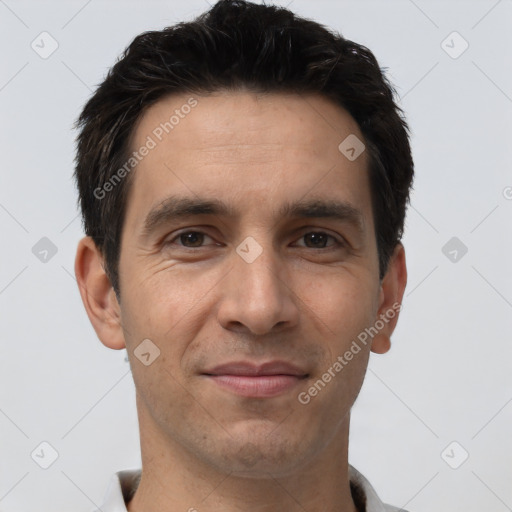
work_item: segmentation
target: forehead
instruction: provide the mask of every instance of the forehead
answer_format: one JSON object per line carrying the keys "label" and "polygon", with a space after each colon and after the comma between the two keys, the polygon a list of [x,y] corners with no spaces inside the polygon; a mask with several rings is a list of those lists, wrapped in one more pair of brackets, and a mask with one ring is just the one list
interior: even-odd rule
{"label": "forehead", "polygon": [[363,137],[357,124],[350,114],[326,98],[317,95],[271,94],[258,94],[251,92],[219,92],[206,96],[183,94],[167,96],[150,107],[144,114],[134,129],[131,150],[138,151],[145,146],[150,148],[135,166],[128,202],[128,212],[138,212],[130,217],[127,213],[127,222],[132,221],[134,230],[146,213],[171,195],[221,198],[242,210],[253,206],[260,211],[266,211],[265,202],[279,209],[280,203],[303,199],[309,194],[330,199],[340,198],[365,210],[370,206],[369,184],[367,173],[367,155],[364,150],[353,162],[340,151],[339,144],[351,136],[363,142]]}
{"label": "forehead", "polygon": [[[159,146],[173,144],[180,148],[187,149],[209,148],[232,153],[234,147],[238,145],[250,146],[254,142],[259,145],[266,144],[277,147],[285,145],[291,147],[295,145],[322,155],[328,147],[331,155],[343,138],[350,134],[363,138],[356,122],[346,110],[325,97],[318,95],[275,93],[266,94],[250,92],[219,91],[206,96],[190,94],[179,94],[166,96],[147,109],[135,127],[133,143],[134,148],[143,145],[147,137],[151,136]],[[257,141],[252,140],[254,135],[258,137]]]}

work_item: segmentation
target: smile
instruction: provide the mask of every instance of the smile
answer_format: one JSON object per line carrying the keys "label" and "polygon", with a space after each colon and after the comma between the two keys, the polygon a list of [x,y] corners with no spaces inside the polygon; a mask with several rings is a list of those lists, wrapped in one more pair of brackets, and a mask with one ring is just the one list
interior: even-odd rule
{"label": "smile", "polygon": [[276,361],[263,364],[258,366],[248,362],[238,362],[221,365],[203,374],[217,385],[240,396],[256,398],[267,398],[277,396],[289,391],[298,385],[300,381],[308,377],[308,374],[290,363]]}

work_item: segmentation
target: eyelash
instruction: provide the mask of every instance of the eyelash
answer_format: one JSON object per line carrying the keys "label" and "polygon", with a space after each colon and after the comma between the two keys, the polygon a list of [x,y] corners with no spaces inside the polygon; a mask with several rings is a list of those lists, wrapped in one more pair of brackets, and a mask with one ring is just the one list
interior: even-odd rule
{"label": "eyelash", "polygon": [[[320,251],[326,251],[346,247],[346,243],[334,236],[326,232],[318,230],[319,231],[309,231],[302,234],[299,239],[303,238],[309,234],[321,234],[333,239],[335,241],[335,245],[330,247],[321,247],[315,250]],[[195,234],[201,234],[211,238],[208,234],[203,231],[197,230],[185,230],[178,233],[171,239],[167,241],[164,245],[174,245],[174,242],[182,236],[188,234],[194,233]],[[181,245],[178,247],[192,251],[199,250],[205,247],[204,246],[196,247],[188,247]],[[308,249],[316,249],[313,247],[302,247]]]}

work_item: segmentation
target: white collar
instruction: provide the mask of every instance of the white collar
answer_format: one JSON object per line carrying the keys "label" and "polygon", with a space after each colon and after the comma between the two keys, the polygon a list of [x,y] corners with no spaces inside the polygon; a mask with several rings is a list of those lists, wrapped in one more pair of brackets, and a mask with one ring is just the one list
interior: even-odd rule
{"label": "white collar", "polygon": [[[125,501],[125,497],[131,496],[135,490],[141,475],[141,469],[128,469],[116,472],[112,477],[105,495],[104,502],[99,510],[102,512],[127,512]],[[357,470],[353,466],[349,465],[349,476],[351,484],[360,495],[366,500],[366,505],[365,512],[408,512],[406,511],[383,503],[378,496],[376,492],[364,475]]]}

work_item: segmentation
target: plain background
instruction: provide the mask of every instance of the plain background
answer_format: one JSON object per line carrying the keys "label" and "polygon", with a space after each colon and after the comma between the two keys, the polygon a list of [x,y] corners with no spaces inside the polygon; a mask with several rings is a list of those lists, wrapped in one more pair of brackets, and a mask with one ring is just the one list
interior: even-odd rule
{"label": "plain background", "polygon": [[[411,128],[416,175],[404,240],[408,261],[409,279],[400,320],[388,355],[372,354],[366,380],[352,413],[349,462],[365,474],[384,501],[415,512],[464,510],[468,512],[512,510],[512,374],[511,370],[512,262],[512,129],[512,2],[508,0],[452,1],[384,1],[287,0],[275,2],[342,32],[343,36],[370,47],[394,84]],[[75,134],[71,127],[88,97],[121,52],[137,34],[193,18],[209,7],[205,0],[155,1],[97,1],[39,2],[0,0],[0,68],[1,158],[0,216],[1,236],[0,295],[1,332],[0,393],[0,511],[87,511],[101,504],[112,473],[141,464],[134,390],[125,351],[111,351],[99,343],[83,308],[73,270],[76,245],[82,233],[72,178]],[[45,60],[30,46],[46,30],[60,46]],[[32,248],[46,236],[58,251],[43,263]],[[39,467],[52,453],[44,441],[59,453],[49,469]]]}

